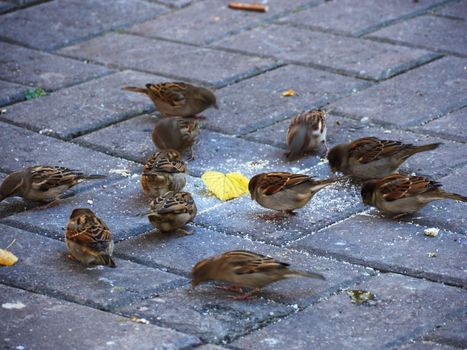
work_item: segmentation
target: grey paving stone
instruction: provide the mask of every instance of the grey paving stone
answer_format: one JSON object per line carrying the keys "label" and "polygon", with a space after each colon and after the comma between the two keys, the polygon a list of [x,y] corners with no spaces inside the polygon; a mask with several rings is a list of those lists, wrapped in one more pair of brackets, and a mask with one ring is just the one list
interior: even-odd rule
{"label": "grey paving stone", "polygon": [[77,169],[90,174],[104,174],[110,177],[120,177],[120,175],[110,171],[110,170],[125,168],[131,171],[140,167],[138,164],[122,159],[108,156],[70,143],[66,143],[60,140],[43,135],[38,134],[28,130],[4,123],[0,123],[0,148],[2,151],[2,162],[0,165],[1,171],[8,173],[15,171],[21,168],[36,165],[54,165],[67,167],[73,169]]}
{"label": "grey paving stone", "polygon": [[199,350],[225,350],[228,349],[217,345],[210,344],[206,344],[196,348],[194,349]]}
{"label": "grey paving stone", "polygon": [[392,123],[401,126],[414,126],[422,122],[427,121],[461,107],[467,105],[467,100],[463,92],[467,86],[467,79],[463,78],[467,60],[453,57],[446,57],[374,86],[350,97],[342,99],[331,106],[332,110],[360,117],[368,117],[386,123]]}
{"label": "grey paving stone", "polygon": [[382,29],[371,34],[371,38],[382,38],[397,42],[401,42],[415,45],[435,50],[451,52],[467,56],[467,39],[464,34],[466,25],[464,20],[446,18],[435,16],[420,16]]}
{"label": "grey paving stone", "polygon": [[467,1],[463,0],[460,1],[455,3],[448,4],[448,5],[438,9],[434,11],[435,14],[445,16],[459,18],[461,18],[465,20],[467,19]]}
{"label": "grey paving stone", "polygon": [[[126,318],[87,307],[9,287],[0,285],[0,302],[2,306],[2,317],[0,321],[2,328],[1,344],[8,349],[63,349],[72,347],[74,349],[101,349],[112,347],[123,349],[130,349],[135,348],[146,350],[185,349],[200,344],[199,338],[152,325],[144,325],[133,322]],[[9,304],[18,305],[19,308],[10,308]]]}
{"label": "grey paving stone", "polygon": [[0,1],[0,13],[3,13],[11,10],[15,8],[16,6],[13,4],[9,2],[4,1]]}
{"label": "grey paving stone", "polygon": [[457,348],[467,348],[467,335],[465,331],[467,328],[467,315],[464,315],[462,318],[446,324],[444,326],[440,327],[428,335],[424,337],[425,339],[453,346]]}
{"label": "grey paving stone", "polygon": [[308,349],[311,343],[317,349],[388,349],[404,343],[440,323],[449,315],[458,312],[467,307],[466,290],[395,274],[383,274],[357,285],[352,289],[361,289],[371,291],[376,297],[377,301],[375,305],[354,305],[348,296],[343,292],[308,308],[304,311],[255,332],[232,343],[233,347],[241,349],[266,349],[270,350],[287,348],[292,349]]}
{"label": "grey paving stone", "polygon": [[5,284],[32,291],[46,294],[82,304],[108,310],[120,305],[125,305],[142,299],[171,287],[186,283],[186,279],[163,271],[119,259],[115,259],[118,268],[98,267],[87,267],[67,258],[67,251],[64,243],[4,225],[0,225],[2,232],[0,240],[0,246],[5,247],[16,238],[16,242],[9,250],[20,259],[14,266],[0,268],[0,281]]}
{"label": "grey paving stone", "polygon": [[323,3],[319,6],[297,12],[280,19],[280,21],[290,23],[297,25],[337,32],[348,33],[358,36],[368,32],[397,19],[422,13],[433,6],[442,2],[434,0],[424,1],[413,1],[395,0],[385,1],[381,3],[368,0],[359,1],[347,0],[342,1],[328,1]]}
{"label": "grey paving stone", "polygon": [[[354,263],[363,264],[380,269],[421,277],[465,287],[467,283],[467,277],[465,273],[467,258],[465,247],[467,240],[465,236],[440,229],[438,237],[428,237],[424,235],[425,226],[408,224],[378,217],[359,215],[308,236],[290,245],[297,249],[303,249],[310,252],[329,255],[345,259]],[[436,257],[430,257],[428,253],[435,253]]]}
{"label": "grey paving stone", "polygon": [[109,65],[146,71],[152,73],[170,76],[172,79],[187,80],[217,87],[225,85],[246,77],[254,75],[277,65],[273,60],[247,56],[239,54],[188,45],[152,39],[126,34],[111,33],[104,36],[73,46],[62,49],[60,53],[75,57],[88,59]]}
{"label": "grey paving stone", "polygon": [[[134,315],[149,320],[152,324],[177,330],[184,333],[195,334],[205,341],[217,342],[228,341],[262,325],[269,320],[283,316],[294,311],[294,307],[259,298],[247,302],[229,300],[226,293],[220,293],[211,287],[202,286],[194,292],[190,292],[188,286],[176,290],[160,293],[155,297],[120,308],[119,312],[125,315]],[[225,348],[217,347],[211,348],[207,346],[206,350],[220,350]],[[220,299],[219,294],[225,296]]]}
{"label": "grey paving stone", "polygon": [[439,118],[427,123],[420,127],[420,129],[425,130],[436,135],[447,137],[462,142],[467,142],[467,128],[464,127],[464,122],[467,117],[467,108],[463,108]]}
{"label": "grey paving stone", "polygon": [[36,87],[40,87],[48,91],[56,90],[66,86],[95,78],[111,72],[109,69],[91,64],[86,64],[82,62],[45,53],[11,44],[0,42],[0,48],[2,64],[2,68],[0,71],[0,78],[8,81]]}
{"label": "grey paving stone", "polygon": [[[221,89],[215,93],[218,97],[220,110],[208,110],[204,113],[208,118],[205,124],[208,128],[225,133],[238,135],[251,132],[293,115],[300,111],[315,108],[368,87],[370,83],[317,70],[311,68],[289,65]],[[297,93],[293,96],[283,97],[282,93],[291,88]]]}
{"label": "grey paving stone", "polygon": [[[192,235],[149,233],[117,244],[115,249],[119,257],[150,266],[161,268],[165,267],[174,272],[188,275],[195,263],[202,259],[235,249],[245,249],[271,256],[281,261],[288,262],[294,267],[307,271],[315,271],[321,273],[326,277],[326,281],[313,280],[302,278],[295,278],[275,283],[264,288],[259,297],[297,306],[306,306],[324,296],[331,293],[369,275],[374,274],[373,270],[355,266],[347,263],[342,263],[328,258],[315,256],[280,247],[273,246],[218,232],[197,227]],[[217,297],[218,301],[229,300],[232,304],[236,304],[227,297],[232,294],[215,288],[213,284],[207,284],[206,288],[195,288],[195,298],[202,297],[205,292]],[[158,253],[154,254],[155,249]]]}
{"label": "grey paving stone", "polygon": [[0,19],[0,31],[3,37],[29,46],[46,50],[50,50],[60,47],[85,39],[103,32],[129,25],[139,21],[153,18],[167,11],[164,7],[141,0],[137,0],[129,2],[124,0],[117,0],[110,3],[104,0],[61,0],[42,4],[9,14],[3,15]]}
{"label": "grey paving stone", "polygon": [[[127,179],[109,184],[90,184],[72,197],[64,200],[58,205],[44,210],[35,210],[23,212],[5,218],[3,222],[19,227],[24,228],[43,235],[63,240],[65,228],[72,210],[78,207],[89,207],[95,212],[97,216],[103,219],[111,229],[115,242],[154,229],[144,214],[148,211],[151,199],[145,196],[140,187],[139,172],[132,174]],[[199,213],[200,214],[220,203],[206,192],[201,184],[201,180],[189,178],[185,189],[193,194]],[[187,229],[191,229],[192,224],[188,224]]]}
{"label": "grey paving stone", "polygon": [[385,79],[409,69],[414,66],[431,60],[438,55],[427,51],[382,43],[362,39],[339,36],[332,34],[316,32],[307,29],[290,27],[285,25],[270,25],[241,33],[216,43],[217,46],[238,50],[250,53],[274,57],[289,62],[318,66],[356,76],[366,79],[379,80]]}
{"label": "grey paving stone", "polygon": [[[131,28],[132,32],[146,36],[161,38],[199,44],[204,44],[209,43],[245,29],[253,27],[262,22],[276,18],[288,11],[296,9],[306,5],[314,5],[319,1],[301,0],[290,1],[284,0],[277,0],[269,4],[269,11],[265,13],[233,10],[228,8],[229,1],[225,0],[209,0],[207,1],[195,1],[193,5],[182,10],[170,13],[157,19],[138,24]],[[177,23],[175,28],[173,23]]]}
{"label": "grey paving stone", "polygon": [[452,347],[445,345],[440,344],[431,342],[419,341],[414,341],[416,342],[411,342],[405,345],[398,347],[398,349],[403,350],[456,350],[457,348]]}
{"label": "grey paving stone", "polygon": [[[142,94],[130,93],[120,90],[123,86],[130,84],[140,85],[153,80],[160,80],[160,77],[131,71],[124,71],[55,92],[49,95],[11,106],[8,110],[0,119],[8,120],[18,125],[24,126],[40,132],[68,139],[82,134],[128,118],[136,114],[153,109],[153,103]],[[34,118],[31,118],[31,111],[34,111]]]}
{"label": "grey paving stone", "polygon": [[194,1],[192,0],[152,0],[150,1],[155,2],[163,4],[169,6],[173,8],[181,8],[185,7],[189,5]]}
{"label": "grey paving stone", "polygon": [[28,88],[28,87],[17,84],[4,81],[0,81],[0,106],[11,104],[25,99],[25,94]]}
{"label": "grey paving stone", "polygon": [[[311,157],[305,160],[297,162],[287,162],[282,150],[266,145],[255,143],[230,136],[202,129],[199,141],[194,150],[196,160],[187,162],[188,172],[195,176],[201,176],[206,170],[213,170],[227,172],[240,172],[247,176],[252,176],[259,172],[275,170],[279,169],[293,171],[310,167],[318,163],[319,157]],[[151,140],[151,133],[156,120],[154,117],[146,115],[113,125],[76,139],[78,143],[100,150],[109,154],[115,155],[139,162],[144,163],[156,149]]]}

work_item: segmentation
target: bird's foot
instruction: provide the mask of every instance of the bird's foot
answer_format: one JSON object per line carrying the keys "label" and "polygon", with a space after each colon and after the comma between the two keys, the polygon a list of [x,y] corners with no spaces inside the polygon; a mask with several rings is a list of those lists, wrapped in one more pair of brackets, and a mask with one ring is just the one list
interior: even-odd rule
{"label": "bird's foot", "polygon": [[407,213],[403,213],[396,215],[390,218],[393,220],[396,220],[401,218],[409,214]]}
{"label": "bird's foot", "polygon": [[176,231],[185,235],[192,235],[193,233],[183,229],[180,228]]}
{"label": "bird's foot", "polygon": [[221,290],[230,292],[243,293],[243,289],[239,286],[232,285],[230,286],[216,286],[216,288]]}
{"label": "bird's foot", "polygon": [[254,295],[255,293],[259,292],[260,289],[258,288],[256,288],[250,291],[251,292],[244,293],[240,295],[232,296],[230,296],[228,297],[234,300],[250,300],[255,298]]}

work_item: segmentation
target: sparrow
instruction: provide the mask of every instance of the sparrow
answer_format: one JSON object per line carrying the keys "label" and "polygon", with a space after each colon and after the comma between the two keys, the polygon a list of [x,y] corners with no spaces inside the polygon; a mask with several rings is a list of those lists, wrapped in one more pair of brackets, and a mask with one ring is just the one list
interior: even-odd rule
{"label": "sparrow", "polygon": [[366,181],[362,186],[361,193],[364,204],[373,206],[379,209],[383,213],[395,215],[394,219],[405,215],[414,213],[432,201],[446,199],[451,199],[459,201],[467,202],[467,197],[458,194],[447,192],[442,189],[440,183],[421,176],[413,176],[401,174],[395,174],[379,179]]}
{"label": "sparrow", "polygon": [[174,117],[172,116],[205,118],[197,114],[210,107],[218,108],[215,95],[211,90],[203,87],[181,82],[165,82],[167,83],[150,84],[146,84],[145,88],[128,86],[123,88],[123,90],[134,92],[142,93],[148,96],[152,101],[156,107],[164,117]]}
{"label": "sparrow", "polygon": [[112,239],[112,235],[106,224],[93,213],[90,209],[84,208],[78,208],[73,210],[66,229],[65,238],[65,242],[71,257],[86,265],[106,265],[112,267],[117,267],[112,258],[114,244]]}
{"label": "sparrow", "polygon": [[223,289],[234,291],[244,287],[253,289],[251,291],[233,299],[248,299],[255,293],[265,286],[280,280],[292,277],[302,277],[315,278],[325,280],[324,276],[318,273],[293,270],[289,269],[289,264],[277,261],[270,257],[244,250],[234,250],[202,260],[195,264],[192,270],[191,279],[192,289],[201,283],[211,281],[218,281],[232,283],[233,287]]}
{"label": "sparrow", "polygon": [[289,160],[294,160],[308,153],[311,153],[317,149],[321,143],[325,143],[327,153],[326,135],[327,130],[326,125],[326,111],[319,109],[318,110],[310,111],[301,113],[293,118],[290,123],[288,128],[286,140],[289,151],[286,155]]}
{"label": "sparrow", "polygon": [[18,196],[28,200],[47,202],[51,202],[60,199],[63,193],[72,187],[86,180],[102,179],[107,176],[101,175],[86,175],[81,172],[75,170],[71,170],[63,167],[47,166],[35,166],[14,172],[7,176],[0,187],[0,201],[8,197],[14,196]]}
{"label": "sparrow", "polygon": [[193,220],[197,212],[197,207],[190,193],[186,192],[179,192],[177,193],[169,191],[151,202],[148,218],[151,223],[162,232],[173,232],[178,231],[187,235],[192,233],[182,229],[184,225]]}
{"label": "sparrow", "polygon": [[196,121],[177,117],[178,118],[162,118],[157,121],[152,132],[152,140],[156,147],[161,150],[170,149],[174,149],[181,153],[189,149],[190,151],[189,160],[194,160],[194,146],[198,139],[200,131],[199,130],[199,125]]}
{"label": "sparrow", "polygon": [[307,204],[317,191],[337,181],[339,178],[321,180],[317,180],[309,176],[301,174],[294,174],[286,172],[271,172],[269,173],[263,173],[256,175],[250,179],[248,187],[252,199],[259,203],[263,207],[280,211],[289,214],[295,214],[293,210],[301,208]]}
{"label": "sparrow", "polygon": [[346,144],[341,144],[334,147],[329,151],[327,156],[332,172],[339,171],[346,175],[350,175],[362,179],[367,179],[380,178],[397,172],[402,163],[414,154],[435,149],[442,143],[436,143],[419,146],[415,146],[411,144],[404,144],[400,141],[386,140],[381,140],[375,137],[365,137]]}
{"label": "sparrow", "polygon": [[145,164],[140,180],[141,186],[143,190],[148,196],[156,198],[164,194],[169,191],[180,192],[186,184],[186,165],[181,159],[179,152],[175,150],[161,150],[163,151],[156,152]]}

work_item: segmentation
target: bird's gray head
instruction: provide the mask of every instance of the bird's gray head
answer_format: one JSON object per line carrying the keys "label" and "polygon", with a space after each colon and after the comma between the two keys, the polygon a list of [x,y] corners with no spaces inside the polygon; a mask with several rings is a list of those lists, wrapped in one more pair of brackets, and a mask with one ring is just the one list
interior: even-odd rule
{"label": "bird's gray head", "polygon": [[24,175],[23,172],[14,172],[6,177],[2,184],[0,186],[0,201],[1,201],[8,197],[17,195],[21,196],[23,194],[24,190],[23,184],[25,183]]}

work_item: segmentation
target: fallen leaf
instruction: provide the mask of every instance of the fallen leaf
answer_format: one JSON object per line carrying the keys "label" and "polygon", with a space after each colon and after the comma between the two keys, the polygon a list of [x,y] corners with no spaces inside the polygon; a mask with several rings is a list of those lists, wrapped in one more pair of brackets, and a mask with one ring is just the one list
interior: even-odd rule
{"label": "fallen leaf", "polygon": [[10,242],[10,245],[4,249],[0,249],[0,265],[5,266],[11,266],[15,264],[18,260],[18,258],[8,250],[15,242],[17,240],[13,240],[11,244]]}
{"label": "fallen leaf", "polygon": [[289,89],[287,90],[283,92],[282,91],[282,96],[287,97],[293,96],[295,95],[295,91],[293,89]]}
{"label": "fallen leaf", "polygon": [[424,230],[424,235],[427,236],[432,237],[436,237],[439,233],[439,229],[437,228],[428,228]]}
{"label": "fallen leaf", "polygon": [[225,174],[220,172],[212,171],[206,171],[201,177],[201,178],[207,189],[211,192],[218,198],[223,201],[225,201],[242,196],[243,195],[248,192],[248,184],[249,180],[242,174],[237,172]]}
{"label": "fallen leaf", "polygon": [[131,316],[130,320],[136,323],[144,324],[148,324],[151,323],[147,320],[143,318],[139,318],[136,316]]}
{"label": "fallen leaf", "polygon": [[363,290],[347,290],[346,293],[351,299],[352,302],[356,304],[361,304],[375,299],[375,296],[371,292]]}

